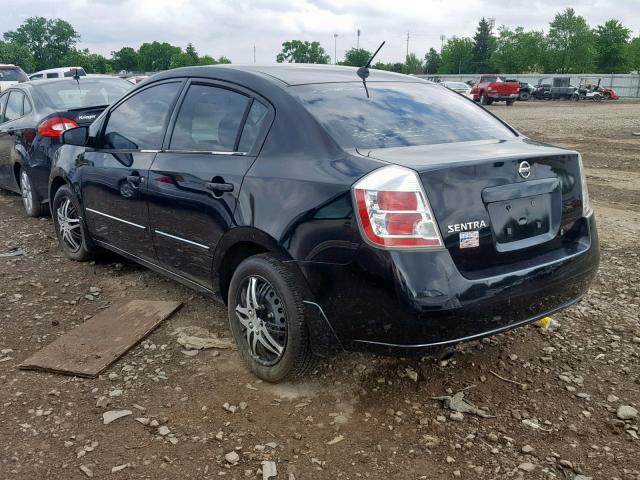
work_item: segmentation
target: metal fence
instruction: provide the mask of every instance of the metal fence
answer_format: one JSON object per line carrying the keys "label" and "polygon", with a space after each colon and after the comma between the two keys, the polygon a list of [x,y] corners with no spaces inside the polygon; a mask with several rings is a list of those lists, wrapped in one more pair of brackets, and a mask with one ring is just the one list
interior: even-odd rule
{"label": "metal fence", "polygon": [[[511,79],[515,79],[537,85],[541,78],[562,77],[569,77],[571,85],[578,85],[580,77],[598,77],[602,78],[601,87],[613,88],[620,97],[640,97],[640,74],[610,74],[606,75],[598,74],[583,74],[579,75],[573,74],[556,74],[552,75],[546,74],[499,74],[504,78]],[[429,75],[417,75],[422,78],[432,78],[436,77],[443,81],[462,81],[464,82],[478,78],[478,74],[466,74],[458,75],[452,74],[450,75],[439,75],[435,76]]]}

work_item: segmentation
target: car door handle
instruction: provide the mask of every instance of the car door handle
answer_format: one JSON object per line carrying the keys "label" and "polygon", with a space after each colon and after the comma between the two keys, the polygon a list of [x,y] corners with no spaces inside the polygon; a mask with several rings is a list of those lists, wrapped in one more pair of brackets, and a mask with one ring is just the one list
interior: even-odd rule
{"label": "car door handle", "polygon": [[234,190],[234,184],[230,183],[206,182],[205,185],[207,189],[215,193],[215,194],[219,194],[231,192]]}

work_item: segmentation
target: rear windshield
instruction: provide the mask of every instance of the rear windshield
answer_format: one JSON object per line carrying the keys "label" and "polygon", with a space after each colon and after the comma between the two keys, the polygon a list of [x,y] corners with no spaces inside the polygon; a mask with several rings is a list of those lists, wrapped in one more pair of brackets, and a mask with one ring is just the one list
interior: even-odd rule
{"label": "rear windshield", "polygon": [[55,81],[37,82],[38,90],[45,95],[51,104],[58,110],[67,110],[109,105],[119,98],[128,90],[134,86],[131,83],[118,78],[96,79],[84,78],[77,82],[72,79],[61,81]]}
{"label": "rear windshield", "polygon": [[23,82],[28,80],[28,78],[22,70],[18,68],[0,68],[0,81],[10,81]]}
{"label": "rear windshield", "polygon": [[453,92],[433,84],[421,83],[369,82],[368,87],[370,95],[368,99],[362,83],[318,84],[291,87],[291,91],[328,131],[333,138],[344,148],[380,148],[423,145],[491,139],[503,139],[512,138],[516,135],[498,120],[471,101]]}

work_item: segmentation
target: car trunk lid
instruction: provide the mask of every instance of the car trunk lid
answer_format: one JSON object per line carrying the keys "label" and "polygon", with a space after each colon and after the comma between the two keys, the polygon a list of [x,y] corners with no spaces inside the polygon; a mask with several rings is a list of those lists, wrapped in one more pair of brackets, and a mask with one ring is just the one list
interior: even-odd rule
{"label": "car trunk lid", "polygon": [[561,247],[582,216],[582,195],[578,154],[573,152],[527,140],[486,140],[482,141],[369,150],[365,154],[370,157],[411,168],[418,172],[442,235],[444,243],[461,271],[470,275],[478,275],[489,265],[493,266],[519,262],[531,257],[533,251],[540,253]]}

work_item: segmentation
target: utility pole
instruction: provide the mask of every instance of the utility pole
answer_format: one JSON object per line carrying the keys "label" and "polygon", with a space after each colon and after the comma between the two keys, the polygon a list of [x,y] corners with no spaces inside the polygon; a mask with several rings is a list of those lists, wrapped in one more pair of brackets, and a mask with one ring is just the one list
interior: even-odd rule
{"label": "utility pole", "polygon": [[406,45],[406,57],[408,57],[409,53],[409,46],[410,34],[411,33],[407,32]]}
{"label": "utility pole", "polygon": [[441,44],[440,55],[442,55],[443,49],[444,41],[446,37],[444,34],[441,34],[440,36]]}
{"label": "utility pole", "polygon": [[338,34],[336,33],[334,33],[334,65],[338,64],[337,63],[337,40]]}
{"label": "utility pole", "polygon": [[256,61],[256,47],[254,43],[253,48],[253,62],[255,65]]}
{"label": "utility pole", "polygon": [[361,33],[361,30],[359,29],[357,29],[357,49],[359,49],[359,41]]}

